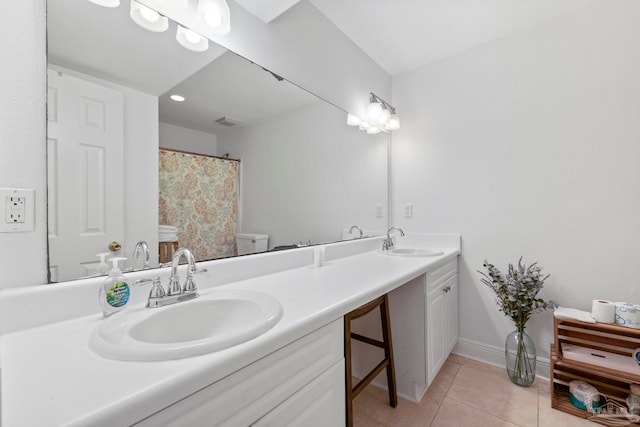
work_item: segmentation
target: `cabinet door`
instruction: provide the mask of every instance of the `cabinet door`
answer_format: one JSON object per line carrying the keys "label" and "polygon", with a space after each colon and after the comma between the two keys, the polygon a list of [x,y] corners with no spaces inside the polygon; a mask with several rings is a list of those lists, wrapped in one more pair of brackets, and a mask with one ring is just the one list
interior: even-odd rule
{"label": "cabinet door", "polygon": [[445,300],[444,283],[428,294],[427,299],[427,317],[428,321],[427,330],[428,378],[428,383],[431,384],[435,376],[447,357],[447,350],[445,346],[446,327],[445,320]]}
{"label": "cabinet door", "polygon": [[274,427],[299,426],[312,427],[345,426],[345,400],[344,377],[344,360],[341,360],[288,399],[252,425],[256,427]]}
{"label": "cabinet door", "polygon": [[445,294],[445,319],[446,329],[445,346],[447,350],[446,352],[447,356],[452,350],[458,341],[459,333],[458,301],[458,293],[457,274],[445,281],[445,288],[447,291]]}

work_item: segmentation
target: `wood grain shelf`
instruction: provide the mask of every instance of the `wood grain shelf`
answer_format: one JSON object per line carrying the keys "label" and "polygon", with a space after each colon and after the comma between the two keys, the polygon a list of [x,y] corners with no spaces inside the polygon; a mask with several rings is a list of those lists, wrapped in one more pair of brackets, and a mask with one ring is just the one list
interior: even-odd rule
{"label": "wood grain shelf", "polygon": [[[640,348],[640,330],[615,325],[599,323],[587,323],[575,320],[555,318],[554,323],[554,342],[551,346],[550,384],[551,390],[551,404],[553,408],[585,419],[591,417],[591,413],[577,408],[571,404],[569,397],[569,382],[575,380],[581,380],[594,386],[604,396],[621,404],[625,404],[625,399],[630,393],[630,384],[635,383],[640,384],[640,373],[618,370],[607,367],[575,360],[564,358],[562,352],[562,344],[564,343],[631,357],[635,349]],[[597,418],[591,421],[599,422]]]}

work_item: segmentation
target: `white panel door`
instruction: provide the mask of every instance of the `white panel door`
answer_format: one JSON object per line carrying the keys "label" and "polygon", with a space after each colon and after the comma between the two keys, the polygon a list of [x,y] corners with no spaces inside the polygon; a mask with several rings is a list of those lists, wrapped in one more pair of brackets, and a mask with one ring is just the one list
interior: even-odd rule
{"label": "white panel door", "polygon": [[445,345],[445,306],[444,283],[437,288],[429,293],[427,297],[427,328],[428,378],[428,386],[432,383],[438,371],[443,364],[447,356]]}
{"label": "white panel door", "polygon": [[458,302],[458,293],[457,274],[448,279],[445,283],[445,288],[448,289],[445,296],[446,326],[446,330],[447,334],[446,339],[446,343],[447,355],[454,349],[459,337],[459,325]]}
{"label": "white panel door", "polygon": [[117,91],[53,70],[48,70],[48,167],[49,255],[53,281],[69,280],[91,274],[97,262],[96,253],[108,252],[108,243],[112,241],[124,242],[124,226],[123,193],[124,189],[123,166],[123,95]]}

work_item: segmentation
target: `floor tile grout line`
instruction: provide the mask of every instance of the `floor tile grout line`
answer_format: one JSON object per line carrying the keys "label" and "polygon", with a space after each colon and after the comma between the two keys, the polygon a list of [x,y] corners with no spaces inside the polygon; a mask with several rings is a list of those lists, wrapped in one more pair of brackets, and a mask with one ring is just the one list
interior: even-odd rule
{"label": "floor tile grout line", "polygon": [[471,407],[471,408],[481,412],[491,417],[497,418],[505,422],[518,427],[524,427],[520,424],[517,424],[512,421],[495,414],[491,413],[472,405],[467,402],[464,402],[459,400],[452,397],[447,397],[453,401],[465,406]]}

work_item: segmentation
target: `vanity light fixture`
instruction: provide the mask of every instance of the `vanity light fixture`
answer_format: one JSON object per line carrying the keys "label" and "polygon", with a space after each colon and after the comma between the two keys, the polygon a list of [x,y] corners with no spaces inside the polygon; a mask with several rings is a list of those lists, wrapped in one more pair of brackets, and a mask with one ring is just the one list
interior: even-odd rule
{"label": "vanity light fixture", "polygon": [[133,21],[141,27],[152,32],[165,32],[169,27],[168,18],[161,15],[156,11],[146,6],[139,3],[135,0],[131,0],[130,12],[130,16]]}
{"label": "vanity light fixture", "polygon": [[359,129],[365,131],[369,134],[376,134],[382,131],[395,130],[400,128],[400,119],[394,107],[373,93],[372,91],[370,94],[370,103],[368,104],[365,112],[367,119],[366,121],[350,113],[347,114],[347,124],[351,126],[359,126]]}
{"label": "vanity light fixture", "polygon": [[209,40],[192,30],[184,27],[178,24],[177,29],[176,39],[181,45],[187,49],[197,52],[205,52],[208,48],[208,41]]}
{"label": "vanity light fixture", "polygon": [[228,4],[225,0],[199,0],[197,10],[198,17],[204,21],[211,28],[213,33],[221,35],[227,35],[230,31],[230,12]]}
{"label": "vanity light fixture", "polygon": [[170,95],[170,99],[177,102],[183,102],[187,99],[184,96],[176,94],[172,94],[174,95]]}
{"label": "vanity light fixture", "polygon": [[100,6],[114,8],[119,6],[120,4],[120,0],[88,0],[91,2],[95,4]]}

